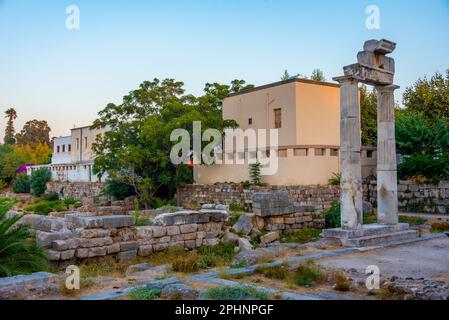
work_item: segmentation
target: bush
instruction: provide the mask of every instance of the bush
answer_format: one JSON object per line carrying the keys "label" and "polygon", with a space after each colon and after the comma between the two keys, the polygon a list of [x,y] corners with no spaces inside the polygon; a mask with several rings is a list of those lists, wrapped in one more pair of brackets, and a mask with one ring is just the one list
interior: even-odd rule
{"label": "bush", "polygon": [[151,207],[156,208],[161,208],[165,207],[176,206],[176,200],[172,198],[173,199],[164,199],[156,197],[154,197],[151,201],[150,203]]}
{"label": "bush", "polygon": [[327,210],[323,211],[323,213],[325,217],[325,222],[326,228],[339,228],[341,225],[341,220],[340,205],[339,203],[335,203]]}
{"label": "bush", "polygon": [[41,196],[41,199],[49,201],[52,201],[59,200],[59,196],[58,193],[51,191],[53,192],[46,193]]}
{"label": "bush", "polygon": [[47,256],[44,249],[30,242],[30,239],[33,238],[33,233],[29,226],[25,224],[15,225],[23,216],[16,216],[8,219],[4,219],[6,214],[14,203],[14,200],[8,199],[0,199],[0,277],[17,275],[18,274],[25,274],[34,272],[47,270],[49,265]]}
{"label": "bush", "polygon": [[229,210],[232,212],[243,212],[244,210],[244,208],[238,203],[234,201],[232,202],[231,202],[229,206]]}
{"label": "bush", "polygon": [[287,278],[289,274],[287,267],[283,265],[278,265],[280,266],[264,267],[258,267],[255,269],[255,273],[260,274],[270,279],[274,279],[283,280]]}
{"label": "bush", "polygon": [[199,258],[197,253],[192,251],[189,255],[185,256],[181,256],[175,257],[172,263],[172,270],[176,272],[183,272],[187,273],[194,272],[198,271],[200,268]]}
{"label": "bush", "polygon": [[144,287],[138,287],[133,289],[129,292],[128,297],[129,298],[133,300],[153,300],[158,299],[161,295],[161,289]]}
{"label": "bush", "polygon": [[309,263],[299,266],[295,272],[294,279],[295,284],[302,286],[309,287],[321,283],[325,281],[325,276],[321,270],[310,262]]}
{"label": "bush", "polygon": [[35,195],[36,196],[40,196],[45,193],[46,188],[46,184],[51,178],[51,172],[46,168],[40,168],[31,173],[30,185],[31,193]]}
{"label": "bush", "polygon": [[252,299],[267,300],[269,295],[265,292],[250,286],[234,287],[236,286],[225,286],[223,287],[209,288],[204,293],[207,298],[217,300],[245,300]]}
{"label": "bush", "polygon": [[37,214],[43,215],[47,215],[51,212],[59,212],[64,211],[67,209],[66,208],[62,202],[63,201],[57,200],[50,201],[44,200],[38,200],[33,204],[25,208],[25,212],[29,213],[30,212]]}
{"label": "bush", "polygon": [[103,191],[104,194],[111,196],[119,200],[122,200],[130,196],[131,196],[135,195],[135,191],[133,187],[127,184],[117,181],[110,179],[109,178],[106,182],[106,186],[104,190]]}
{"label": "bush", "polygon": [[21,194],[28,193],[30,193],[30,177],[26,174],[21,174],[17,175],[14,181],[12,186],[13,192]]}
{"label": "bush", "polygon": [[82,202],[80,200],[72,198],[67,198],[63,200],[63,204],[65,205],[67,209],[72,205],[73,205],[77,208],[81,207],[82,206]]}

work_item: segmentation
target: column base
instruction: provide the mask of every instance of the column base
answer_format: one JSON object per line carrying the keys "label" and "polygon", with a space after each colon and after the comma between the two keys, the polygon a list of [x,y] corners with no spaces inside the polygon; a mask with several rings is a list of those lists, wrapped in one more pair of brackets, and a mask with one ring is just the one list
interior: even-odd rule
{"label": "column base", "polygon": [[418,230],[410,229],[409,224],[403,223],[397,223],[399,224],[391,225],[373,224],[365,225],[360,229],[348,230],[340,228],[330,229],[323,230],[322,236],[325,238],[340,239],[341,244],[346,247],[363,247],[374,246],[418,237]]}

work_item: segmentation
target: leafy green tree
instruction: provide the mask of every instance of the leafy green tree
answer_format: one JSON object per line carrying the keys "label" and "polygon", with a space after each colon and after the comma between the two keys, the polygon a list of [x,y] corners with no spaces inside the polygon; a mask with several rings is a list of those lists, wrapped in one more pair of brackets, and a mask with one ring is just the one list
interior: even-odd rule
{"label": "leafy green tree", "polygon": [[51,130],[48,124],[45,120],[38,120],[34,119],[26,122],[21,132],[16,135],[16,143],[20,145],[27,145],[34,146],[38,144],[43,144],[50,145],[50,139],[49,134]]}
{"label": "leafy green tree", "polygon": [[323,82],[327,81],[322,70],[318,69],[314,69],[312,72],[310,79],[314,81]]}
{"label": "leafy green tree", "polygon": [[27,155],[25,154],[15,152],[15,147],[11,145],[6,144],[4,145],[0,145],[0,180],[4,181],[5,183],[9,183],[13,180],[17,173],[19,166],[27,162]]}
{"label": "leafy green tree", "polygon": [[170,152],[174,142],[170,142],[170,135],[174,129],[185,129],[191,133],[193,128],[193,121],[201,121],[202,130],[213,128],[221,130],[226,127],[237,125],[232,121],[224,121],[221,116],[222,100],[231,93],[253,88],[240,80],[233,81],[231,85],[211,84],[206,84],[204,96],[198,97],[185,94],[182,82],[178,82],[173,79],[166,79],[162,81],[155,79],[151,81],[145,81],[139,87],[124,97],[121,104],[110,103],[99,113],[99,117],[93,124],[93,128],[109,127],[110,131],[98,137],[92,148],[96,155],[94,169],[100,176],[106,173],[116,182],[124,183],[132,187],[144,205],[149,205],[155,196],[173,197],[177,185],[192,182],[192,170],[186,164],[176,165],[172,164],[170,158]]}
{"label": "leafy green tree", "polygon": [[377,146],[377,93],[373,90],[369,92],[364,84],[360,89],[360,103],[361,121],[361,125],[362,145],[367,146]]}
{"label": "leafy green tree", "polygon": [[23,193],[30,193],[30,177],[26,174],[19,174],[15,179],[13,184],[12,187],[13,191],[20,194]]}
{"label": "leafy green tree", "polygon": [[401,178],[410,178],[422,176],[436,180],[445,179],[449,178],[449,121],[443,117],[438,117],[431,121],[422,113],[418,113],[398,112],[396,120],[396,132],[397,152],[404,158],[398,166],[398,173]]}
{"label": "leafy green tree", "polygon": [[15,134],[14,124],[14,120],[17,118],[17,114],[15,110],[16,109],[10,108],[5,111],[5,112],[7,120],[7,124],[5,129],[4,142],[5,144],[9,144],[11,145],[15,144],[16,140],[14,136]]}
{"label": "leafy green tree", "polygon": [[125,199],[125,198],[130,196],[135,195],[135,193],[134,189],[131,185],[121,182],[116,181],[109,178],[106,182],[106,186],[104,190],[104,193],[113,197],[119,200]]}
{"label": "leafy green tree", "polygon": [[403,104],[407,112],[414,113],[422,113],[428,120],[433,120],[439,117],[443,117],[449,120],[449,70],[447,70],[445,75],[438,72],[429,80],[425,77],[416,81],[414,85],[406,89],[403,96]]}
{"label": "leafy green tree", "polygon": [[38,197],[44,194],[46,189],[46,184],[51,178],[51,173],[49,169],[44,167],[42,167],[32,172],[30,181],[30,185],[31,193]]}
{"label": "leafy green tree", "polygon": [[48,270],[49,265],[47,256],[44,249],[36,245],[30,241],[33,237],[33,232],[27,224],[15,225],[23,216],[16,216],[5,219],[6,212],[13,206],[13,201],[4,197],[0,201],[0,277],[10,276]]}

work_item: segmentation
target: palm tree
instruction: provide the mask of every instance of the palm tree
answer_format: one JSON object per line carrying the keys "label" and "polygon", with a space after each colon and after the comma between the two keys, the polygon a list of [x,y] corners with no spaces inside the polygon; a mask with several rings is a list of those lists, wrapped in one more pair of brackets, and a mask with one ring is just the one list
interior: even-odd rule
{"label": "palm tree", "polygon": [[5,215],[14,203],[14,200],[4,198],[0,200],[0,277],[17,275],[18,274],[25,274],[48,269],[48,258],[43,248],[36,245],[30,240],[34,237],[30,226],[25,224],[15,225],[23,216],[21,215],[5,219]]}
{"label": "palm tree", "polygon": [[15,137],[14,120],[17,119],[17,113],[14,108],[10,108],[5,111],[6,116],[4,117],[8,119],[7,124],[5,131],[4,142],[6,144],[15,144]]}

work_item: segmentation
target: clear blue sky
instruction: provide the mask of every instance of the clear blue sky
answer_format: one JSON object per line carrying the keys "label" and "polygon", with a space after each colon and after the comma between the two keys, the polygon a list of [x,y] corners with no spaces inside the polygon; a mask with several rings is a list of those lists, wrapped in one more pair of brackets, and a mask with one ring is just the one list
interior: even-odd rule
{"label": "clear blue sky", "polygon": [[[48,120],[53,136],[66,135],[74,124],[79,126],[91,123],[99,111],[109,102],[121,102],[121,97],[145,80],[170,77],[183,81],[188,92],[199,95],[206,82],[228,82],[236,78],[258,85],[278,81],[285,68],[292,74],[299,73],[309,75],[314,68],[322,68],[328,80],[342,74],[342,66],[355,62],[357,53],[366,39],[385,38],[398,42],[398,46],[393,56],[396,60],[396,83],[402,87],[395,99],[401,102],[403,89],[425,75],[431,76],[435,71],[443,72],[449,68],[449,0],[414,1],[410,0],[336,0],[320,1],[256,0],[163,0],[158,1],[118,0],[43,0],[39,1],[11,0],[0,0],[0,138],[2,142],[5,123],[3,113],[6,107],[13,107],[19,112],[15,130],[20,129],[25,121],[35,118]],[[366,7],[371,4],[380,7],[381,30],[365,29]],[[72,31],[65,28],[66,6],[74,4],[80,8],[80,30]]]}

